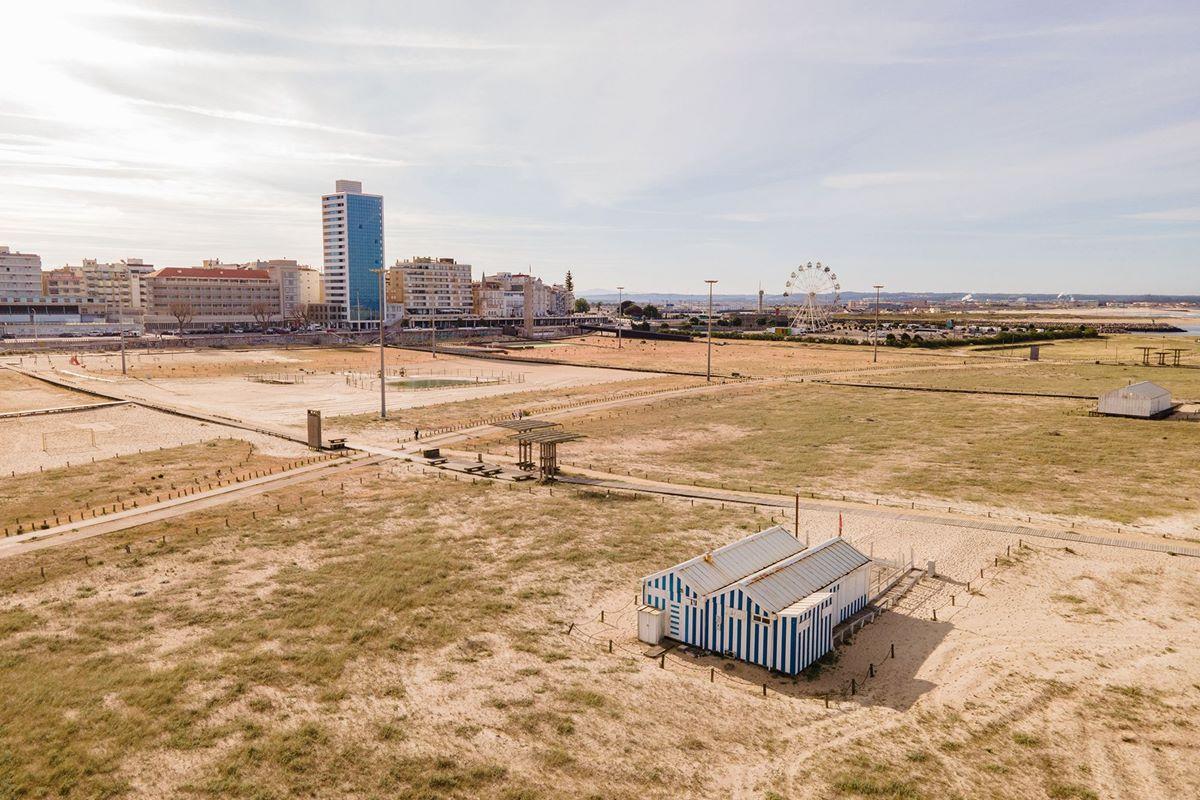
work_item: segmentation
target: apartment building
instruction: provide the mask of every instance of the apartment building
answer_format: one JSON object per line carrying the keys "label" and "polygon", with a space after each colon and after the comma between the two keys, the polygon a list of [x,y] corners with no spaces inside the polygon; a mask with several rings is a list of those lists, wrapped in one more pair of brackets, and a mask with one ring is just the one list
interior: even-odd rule
{"label": "apartment building", "polygon": [[407,260],[397,260],[386,275],[386,299],[389,317],[425,317],[443,315],[463,315],[473,313],[471,265],[458,263],[452,258],[413,257]]}
{"label": "apartment building", "polygon": [[277,313],[279,317],[285,320],[293,320],[302,314],[307,315],[307,307],[323,303],[322,275],[318,270],[289,259],[256,260],[239,266],[244,269],[265,270],[275,282],[279,284],[280,296],[280,307]]}
{"label": "apartment building", "polygon": [[84,259],[79,266],[67,265],[42,274],[43,294],[52,299],[78,301],[87,313],[126,314],[140,311],[142,306],[142,279],[154,270],[153,265],[146,264],[140,259],[131,258],[113,263],[101,263],[96,259]]}
{"label": "apartment building", "polygon": [[322,195],[322,220],[325,302],[340,309],[338,323],[350,328],[371,327],[378,324],[380,300],[379,293],[380,276],[373,271],[384,269],[383,222],[383,196],[363,194],[361,181],[339,180],[335,182],[335,193]]}
{"label": "apartment building", "polygon": [[146,289],[145,308],[147,324],[158,327],[177,325],[182,317],[182,327],[211,328],[232,325],[261,323],[279,319],[281,306],[280,285],[266,269],[249,269],[233,266],[215,266],[220,262],[207,261],[202,268],[165,268],[156,270],[145,277],[144,284]]}
{"label": "apartment building", "polygon": [[0,246],[0,298],[30,300],[42,298],[41,260],[39,255],[12,251],[9,246]]}
{"label": "apartment building", "polygon": [[499,318],[524,317],[526,298],[526,282],[531,283],[529,293],[533,317],[569,315],[573,309],[574,294],[561,285],[547,285],[541,279],[522,273],[501,272],[484,276],[473,286],[473,309],[475,314],[482,317]]}

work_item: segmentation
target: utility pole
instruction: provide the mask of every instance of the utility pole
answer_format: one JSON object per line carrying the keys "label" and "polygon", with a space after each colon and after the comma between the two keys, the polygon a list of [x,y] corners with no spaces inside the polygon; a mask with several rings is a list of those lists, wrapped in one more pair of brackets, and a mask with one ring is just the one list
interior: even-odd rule
{"label": "utility pole", "polygon": [[707,331],[707,357],[706,380],[710,383],[712,378],[711,365],[712,343],[712,325],[713,303],[713,286],[719,281],[711,279],[704,280],[708,284],[709,296],[708,300]]}
{"label": "utility pole", "polygon": [[879,284],[872,285],[876,290],[875,319],[875,329],[873,339],[873,363],[877,362],[879,330],[880,296],[880,291],[883,285]]}
{"label": "utility pole", "polygon": [[380,419],[387,419],[386,404],[385,340],[385,310],[386,306],[385,291],[385,277],[386,267],[370,271],[379,273],[379,347],[380,367],[379,371],[380,391]]}
{"label": "utility pole", "polygon": [[618,306],[617,310],[618,314],[617,325],[618,350],[622,348],[621,319],[623,316],[623,286],[618,286],[619,296]]}
{"label": "utility pole", "polygon": [[120,330],[121,352],[121,364],[122,376],[127,375],[126,364],[126,332],[123,328]]}

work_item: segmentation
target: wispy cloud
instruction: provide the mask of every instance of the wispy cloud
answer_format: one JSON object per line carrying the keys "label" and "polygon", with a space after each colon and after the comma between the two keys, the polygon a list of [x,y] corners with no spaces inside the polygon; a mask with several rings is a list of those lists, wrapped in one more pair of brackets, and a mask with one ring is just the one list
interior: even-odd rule
{"label": "wispy cloud", "polygon": [[390,134],[359,130],[320,123],[302,119],[274,116],[242,111],[157,101],[140,98],[126,98],[133,104],[167,110],[182,112],[215,118],[259,125],[266,125],[335,134],[367,137],[392,138]]}
{"label": "wispy cloud", "polygon": [[1124,215],[1127,219],[1173,222],[1200,222],[1200,207],[1188,207],[1165,210],[1142,212]]}
{"label": "wispy cloud", "polygon": [[56,264],[81,257],[138,255],[167,264],[283,254],[320,263],[319,196],[338,178],[355,178],[388,198],[388,253],[429,252],[455,256],[489,270],[526,264],[571,266],[583,284],[687,286],[704,270],[732,291],[775,286],[796,259],[833,263],[849,288],[886,276],[888,284],[930,289],[949,282],[985,290],[996,275],[1027,290],[1092,282],[1096,289],[1194,289],[1200,91],[1195,81],[1200,9],[1180,4],[1157,11],[1114,6],[964,7],[953,14],[894,3],[864,14],[838,4],[807,4],[803,15],[782,4],[640,4],[393,4],[351,0],[209,0],[62,0],[0,4],[7,56],[22,67],[19,79],[0,82],[0,235]]}
{"label": "wispy cloud", "polygon": [[937,182],[950,180],[954,177],[945,173],[917,171],[885,171],[883,172],[869,172],[828,175],[821,180],[821,185],[827,188],[852,190],[908,184]]}

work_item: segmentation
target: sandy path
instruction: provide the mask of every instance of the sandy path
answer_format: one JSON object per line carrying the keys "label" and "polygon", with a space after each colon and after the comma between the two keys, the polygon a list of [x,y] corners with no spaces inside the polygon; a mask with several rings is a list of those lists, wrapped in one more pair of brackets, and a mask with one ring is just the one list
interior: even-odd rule
{"label": "sandy path", "polygon": [[0,559],[70,543],[117,531],[124,530],[238,501],[286,486],[318,479],[325,480],[349,470],[380,463],[384,459],[367,457],[344,461],[334,461],[308,465],[281,473],[252,479],[187,496],[117,512],[85,522],[66,524],[43,530],[0,539]]}

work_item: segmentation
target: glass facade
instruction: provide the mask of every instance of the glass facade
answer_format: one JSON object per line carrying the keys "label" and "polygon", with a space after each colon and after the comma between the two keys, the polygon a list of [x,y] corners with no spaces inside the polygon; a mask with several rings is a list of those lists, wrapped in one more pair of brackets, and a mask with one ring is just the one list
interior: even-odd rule
{"label": "glass facade", "polygon": [[379,274],[371,271],[382,269],[384,265],[382,197],[370,195],[347,193],[345,197],[346,205],[346,259],[348,320],[378,320],[380,299],[379,290]]}

